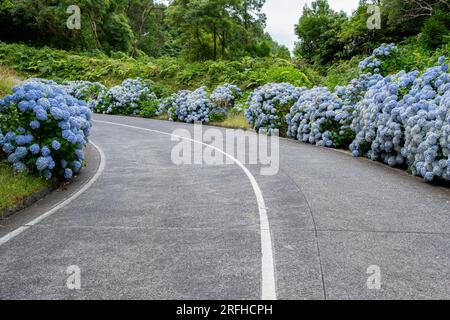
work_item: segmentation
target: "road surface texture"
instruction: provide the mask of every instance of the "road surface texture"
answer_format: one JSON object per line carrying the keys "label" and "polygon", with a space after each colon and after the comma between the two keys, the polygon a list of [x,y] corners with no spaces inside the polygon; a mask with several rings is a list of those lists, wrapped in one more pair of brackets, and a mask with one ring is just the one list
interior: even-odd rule
{"label": "road surface texture", "polygon": [[[191,125],[143,119],[96,115],[91,139],[103,152],[105,169],[91,186],[75,200],[0,245],[0,299],[262,299],[265,290],[270,290],[270,264],[272,262],[276,299],[450,299],[450,189],[426,183],[405,173],[365,159],[354,158],[344,153],[284,139],[280,140],[280,172],[273,176],[261,176],[257,165],[245,166],[254,177],[264,199],[270,226],[272,259],[262,259],[262,243],[261,210],[255,194],[255,187],[241,166],[235,165],[176,165],[171,162],[172,138],[159,132],[171,133],[177,128],[194,129]],[[68,190],[57,192],[9,220],[1,222],[0,237],[8,237],[13,231],[46,212],[92,178],[100,165],[100,153],[91,146],[89,150],[89,166]],[[81,272],[81,290],[69,290],[66,284],[68,266],[78,266]],[[381,273],[381,289],[368,289],[369,266],[378,266]]]}

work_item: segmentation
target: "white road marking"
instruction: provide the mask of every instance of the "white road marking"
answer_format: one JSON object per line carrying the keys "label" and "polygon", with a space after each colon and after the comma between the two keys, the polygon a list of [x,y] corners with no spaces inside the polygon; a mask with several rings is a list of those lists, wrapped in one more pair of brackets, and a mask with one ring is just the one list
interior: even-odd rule
{"label": "white road marking", "polygon": [[90,142],[98,151],[100,155],[100,164],[98,169],[93,178],[88,181],[83,187],[70,197],[57,205],[50,210],[22,226],[0,238],[0,246],[4,244],[43,220],[69,204],[75,200],[90,188],[99,178],[102,174],[105,168],[105,164],[106,160],[104,153],[96,144]]}
{"label": "white road marking", "polygon": [[276,294],[275,275],[273,253],[273,247],[269,221],[268,218],[264,198],[261,190],[255,178],[249,170],[238,160],[231,155],[218,148],[190,138],[180,136],[158,130],[150,129],[106,121],[94,120],[94,122],[125,127],[166,135],[200,144],[217,151],[226,156],[240,167],[244,172],[250,181],[254,191],[258,205],[260,221],[262,264],[262,300],[276,300],[277,298]]}
{"label": "white road marking", "polygon": [[22,226],[5,235],[4,237],[0,238],[0,246],[12,239],[23,232],[29,228],[29,227],[26,226]]}

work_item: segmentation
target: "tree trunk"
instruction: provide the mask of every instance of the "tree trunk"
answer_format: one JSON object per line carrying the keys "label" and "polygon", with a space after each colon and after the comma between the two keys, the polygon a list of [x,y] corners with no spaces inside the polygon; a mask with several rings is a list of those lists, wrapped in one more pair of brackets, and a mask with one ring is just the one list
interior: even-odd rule
{"label": "tree trunk", "polygon": [[249,31],[248,30],[249,20],[248,14],[249,16],[248,11],[248,1],[246,1],[248,0],[244,1],[244,26],[245,30]]}
{"label": "tree trunk", "polygon": [[197,51],[197,57],[199,61],[201,57],[200,54],[201,53],[200,50],[202,46],[202,42],[201,42],[199,30],[198,26],[197,25],[196,32],[196,36],[199,46],[199,50],[195,50]]}
{"label": "tree trunk", "polygon": [[97,31],[97,26],[95,20],[95,18],[91,17],[90,18],[92,32],[94,36],[95,42],[96,40],[97,49],[100,49],[101,47],[98,36]]}
{"label": "tree trunk", "polygon": [[225,59],[225,55],[226,41],[226,35],[224,30],[222,33],[222,50],[221,57],[223,61]]}
{"label": "tree trunk", "polygon": [[216,25],[213,26],[213,27],[214,49],[214,55],[213,53],[214,61],[218,60],[217,59],[217,32]]}
{"label": "tree trunk", "polygon": [[246,31],[244,39],[245,39],[245,45],[248,45],[250,41],[249,36],[249,19],[250,21],[249,12],[249,7],[248,0],[245,0],[244,3],[244,27]]}
{"label": "tree trunk", "polygon": [[144,26],[150,13],[152,12],[154,8],[151,3],[152,2],[148,2],[144,7],[141,16],[139,28],[134,45],[132,49],[131,56],[134,58],[137,52],[137,48],[142,37],[144,29]]}

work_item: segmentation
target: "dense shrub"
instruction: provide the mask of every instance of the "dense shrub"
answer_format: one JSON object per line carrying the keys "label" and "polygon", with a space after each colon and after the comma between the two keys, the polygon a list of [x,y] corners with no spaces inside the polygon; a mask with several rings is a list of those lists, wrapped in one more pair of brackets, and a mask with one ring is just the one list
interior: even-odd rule
{"label": "dense shrub", "polygon": [[[293,138],[320,146],[333,147],[350,147],[354,156],[367,156],[371,159],[382,161],[392,166],[402,166],[427,180],[442,179],[450,180],[450,78],[445,58],[441,57],[437,66],[419,72],[431,63],[443,49],[432,54],[412,44],[397,46],[392,44],[381,46],[357,66],[355,60],[334,68],[334,78],[326,79],[328,88],[320,87],[307,88],[311,84],[301,71],[296,69],[288,61],[244,58],[240,61],[199,62],[181,67],[179,59],[162,58],[167,66],[164,70],[152,69],[151,77],[168,77],[179,80],[188,87],[206,84],[212,89],[219,81],[227,83],[218,87],[209,95],[205,86],[194,90],[182,90],[168,97],[164,85],[155,89],[154,83],[140,79],[128,80],[106,92],[101,85],[85,81],[69,82],[60,87],[52,82],[38,81],[39,85],[55,87],[76,98],[91,101],[95,111],[116,114],[132,114],[148,117],[167,113],[170,120],[188,122],[218,122],[243,113],[254,129],[272,134],[278,131]],[[12,138],[29,129],[17,123],[17,129],[2,128],[2,147],[18,170],[29,166],[29,162],[20,161],[24,151]],[[276,79],[274,83],[261,86],[249,94],[231,83],[239,83],[244,90],[266,83],[268,79]],[[132,65],[125,57],[121,62]],[[0,59],[2,59],[2,45],[0,45]],[[292,84],[277,81],[290,80]],[[77,102],[85,108],[85,102]],[[9,115],[9,123],[15,118]],[[247,106],[241,104],[246,98]],[[53,140],[43,142],[53,144]]]}
{"label": "dense shrub", "polygon": [[215,108],[221,108],[227,110],[233,108],[236,100],[242,97],[242,92],[239,87],[227,83],[222,86],[218,86],[211,94],[211,99],[214,104]]}
{"label": "dense shrub", "polygon": [[[375,160],[380,159],[393,166],[403,163],[403,159],[395,157],[400,154],[402,133],[399,123],[390,118],[392,112],[397,105],[399,98],[399,94],[401,90],[408,90],[417,75],[417,72],[409,73],[402,72],[402,73],[384,78],[380,80],[368,90],[363,100],[357,104],[354,115],[354,119],[351,127],[357,134],[355,139],[350,147],[354,156],[358,156],[365,153],[369,150],[368,157]],[[390,142],[385,141],[387,138]]]}
{"label": "dense shrub", "polygon": [[[287,84],[271,84],[257,89],[249,96],[246,114],[248,120],[258,131],[261,127],[272,133],[274,129],[284,128],[283,115],[286,114],[287,132],[289,137],[321,146],[334,147],[344,147],[350,144],[350,148],[354,156],[367,156],[371,159],[382,161],[391,166],[405,166],[415,175],[419,175],[430,181],[436,179],[450,180],[450,76],[444,56],[439,58],[439,65],[428,69],[424,72],[414,71],[409,72],[403,71],[393,75],[382,76],[389,71],[384,57],[393,58],[393,54],[397,49],[392,45],[383,45],[360,64],[361,71],[368,72],[361,75],[346,86],[337,86],[335,92],[321,87],[299,89]],[[293,101],[293,105],[288,113],[286,107]]]}
{"label": "dense shrub", "polygon": [[264,85],[268,83],[289,83],[295,86],[300,87],[307,86],[305,87],[309,87],[313,84],[311,82],[305,74],[305,73],[300,70],[295,68],[291,65],[269,65],[264,68],[257,68],[250,72],[248,76],[247,83],[247,88],[253,88],[258,87]]}
{"label": "dense shrub", "polygon": [[176,120],[188,123],[199,122],[206,123],[210,122],[209,114],[213,108],[213,103],[209,97],[205,87],[202,87],[194,91],[182,91],[177,93],[172,97],[170,106],[168,110],[169,118],[171,120]]}
{"label": "dense shrub", "polygon": [[62,83],[69,94],[80,100],[85,100],[92,108],[95,104],[95,103],[105,95],[108,89],[103,85],[101,83],[78,80],[79,81],[65,81]]}
{"label": "dense shrub", "polygon": [[245,112],[245,115],[249,123],[258,131],[263,128],[266,133],[272,134],[275,130],[279,130],[283,133],[285,133],[287,129],[287,125],[285,118],[291,107],[300,97],[302,93],[307,89],[303,88],[299,88],[287,83],[273,83],[262,86],[251,93],[247,100],[248,108]]}
{"label": "dense shrub", "polygon": [[372,55],[365,59],[359,64],[359,68],[360,68],[362,72],[367,73],[384,74],[388,74],[389,65],[383,62],[390,56],[394,55],[397,51],[397,46],[393,44],[383,44],[378,48],[373,51]]}
{"label": "dense shrub", "polygon": [[449,106],[450,76],[444,56],[439,59],[440,65],[427,69],[422,75],[417,71],[408,73],[404,72],[384,78],[371,88],[369,90],[362,101],[358,103],[352,125],[352,129],[357,133],[355,141],[350,146],[354,156],[359,156],[367,153],[368,157],[374,160],[381,160],[391,166],[406,164],[414,175],[419,175],[430,181],[436,178],[450,179],[449,157],[450,153],[450,125]]}
{"label": "dense shrub", "polygon": [[289,114],[285,117],[288,123],[288,136],[306,142],[320,146],[331,147],[338,147],[342,145],[351,133],[349,127],[352,110],[351,106],[345,106],[340,98],[336,95],[330,92],[327,88],[317,87],[303,92],[301,96],[291,109]]}
{"label": "dense shrub", "polygon": [[225,120],[230,113],[236,112],[235,101],[242,97],[242,92],[239,87],[227,83],[218,87],[209,95],[204,86],[194,91],[182,90],[165,99],[161,99],[158,106],[157,115],[162,115],[167,112],[170,120],[176,120],[190,123],[199,121],[207,123],[211,121],[218,122]]}
{"label": "dense shrub", "polygon": [[89,55],[88,53],[72,52],[47,48],[35,48],[17,44],[8,44],[0,42],[0,61],[6,65],[11,67],[19,71],[43,78],[51,79],[56,81],[65,80],[74,80],[101,81],[106,84],[110,85],[119,83],[128,78],[134,78],[138,77],[151,78],[158,72],[158,68],[148,59],[144,59],[136,60],[131,58],[123,59],[114,59],[100,53],[96,55]]}
{"label": "dense shrub", "polygon": [[12,94],[0,99],[0,148],[6,155],[8,160],[16,171],[27,171],[38,172],[47,179],[55,178],[68,180],[81,170],[84,158],[83,149],[87,142],[91,126],[91,112],[85,101],[79,100],[69,94],[64,87],[50,81],[42,81],[34,79],[14,88]]}
{"label": "dense shrub", "polygon": [[337,86],[335,93],[326,88],[318,87],[303,91],[298,101],[294,104],[286,118],[288,125],[288,136],[304,142],[308,142],[319,146],[332,147],[345,147],[354,140],[355,134],[350,128],[354,114],[355,106],[364,96],[368,89],[382,79],[381,75],[364,74],[353,80],[346,86]]}
{"label": "dense shrub", "polygon": [[358,77],[350,81],[349,85],[343,86],[337,86],[335,89],[337,96],[343,100],[344,105],[354,105],[363,99],[365,95],[369,88],[370,88],[384,78],[378,74],[369,74],[362,74]]}
{"label": "dense shrub", "polygon": [[[189,62],[181,58],[165,57],[158,58],[140,57],[135,59],[128,57],[113,58],[101,53],[91,54],[84,52],[74,52],[44,48],[33,48],[25,45],[0,43],[0,62],[21,72],[57,81],[68,80],[76,80],[99,81],[108,86],[114,86],[129,78],[137,78],[150,79],[159,84],[162,92],[170,94],[186,88],[193,89],[203,86],[212,88],[224,83],[232,83],[243,89],[252,89],[269,82],[294,81],[298,85],[309,85],[310,81],[301,70],[296,69],[294,65],[289,61],[277,58],[255,58],[245,57],[237,61],[213,61]],[[154,92],[158,93],[155,87]]]}
{"label": "dense shrub", "polygon": [[101,97],[94,106],[94,111],[98,113],[132,115],[139,115],[152,116],[156,114],[158,105],[157,98],[151,87],[150,83],[139,78],[137,79],[126,79],[121,85],[111,88],[105,95]]}
{"label": "dense shrub", "polygon": [[442,11],[438,11],[433,15],[426,20],[422,28],[422,31],[418,38],[418,39],[422,45],[429,49],[435,49],[448,41],[448,37],[450,33],[450,13]]}
{"label": "dense shrub", "polygon": [[338,86],[344,86],[351,82],[354,79],[358,78],[361,72],[359,66],[360,61],[361,61],[360,57],[355,57],[348,61],[342,61],[335,64],[323,71],[327,75],[321,80],[314,81],[319,84],[327,87],[331,90],[333,90]]}
{"label": "dense shrub", "polygon": [[220,122],[224,121],[227,117],[228,116],[228,112],[226,109],[222,108],[213,108],[209,113],[209,118],[211,122]]}
{"label": "dense shrub", "polygon": [[379,73],[384,76],[392,74],[396,74],[402,71],[409,72],[417,70],[422,71],[434,65],[437,60],[440,56],[449,54],[448,48],[444,47],[434,50],[430,50],[423,47],[415,37],[407,42],[397,46],[395,46],[395,50],[390,52],[387,56],[378,56],[379,61],[382,61],[382,65]]}

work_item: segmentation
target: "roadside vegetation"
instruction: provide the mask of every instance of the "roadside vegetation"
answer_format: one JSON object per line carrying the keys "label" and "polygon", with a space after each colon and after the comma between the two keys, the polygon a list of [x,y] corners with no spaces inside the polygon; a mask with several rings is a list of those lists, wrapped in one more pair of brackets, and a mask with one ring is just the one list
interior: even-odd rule
{"label": "roadside vegetation", "polygon": [[18,80],[16,72],[12,69],[4,66],[0,63],[0,97],[2,97],[12,92],[12,88],[17,84]]}
{"label": "roadside vegetation", "polygon": [[0,160],[0,218],[2,217],[2,213],[9,209],[13,208],[18,203],[26,199],[30,196],[50,186],[50,184],[36,175],[31,175],[27,173],[14,173],[9,164]]}
{"label": "roadside vegetation", "polygon": [[[2,213],[11,208],[31,195],[44,189],[45,188],[49,187],[48,182],[38,176],[25,172],[21,173],[15,172],[0,152],[0,218],[2,217]],[[12,87],[17,84],[17,74],[12,70],[0,65],[0,97],[1,97],[12,92]]]}
{"label": "roadside vegetation", "polygon": [[[38,176],[48,179],[69,180],[81,170],[84,161],[83,150],[89,135],[91,112],[127,115],[191,123],[199,122],[232,128],[252,129],[285,136],[318,146],[348,149],[355,156],[362,156],[404,169],[429,181],[450,179],[450,76],[448,72],[450,37],[450,3],[440,0],[399,0],[361,1],[358,9],[350,15],[332,10],[326,0],[317,0],[304,9],[295,30],[299,40],[292,55],[264,32],[265,16],[261,11],[265,0],[176,0],[166,5],[150,0],[80,1],[82,30],[68,30],[66,25],[68,1],[23,1],[3,1],[0,5],[0,26],[4,31],[0,37],[0,97],[8,97],[0,100],[1,159],[5,168],[8,162],[15,171],[29,173],[30,180]],[[367,29],[368,9],[373,3],[380,7],[382,26],[372,30]],[[27,81],[11,91],[18,79],[41,78]],[[30,9],[36,16],[29,15]]]}

